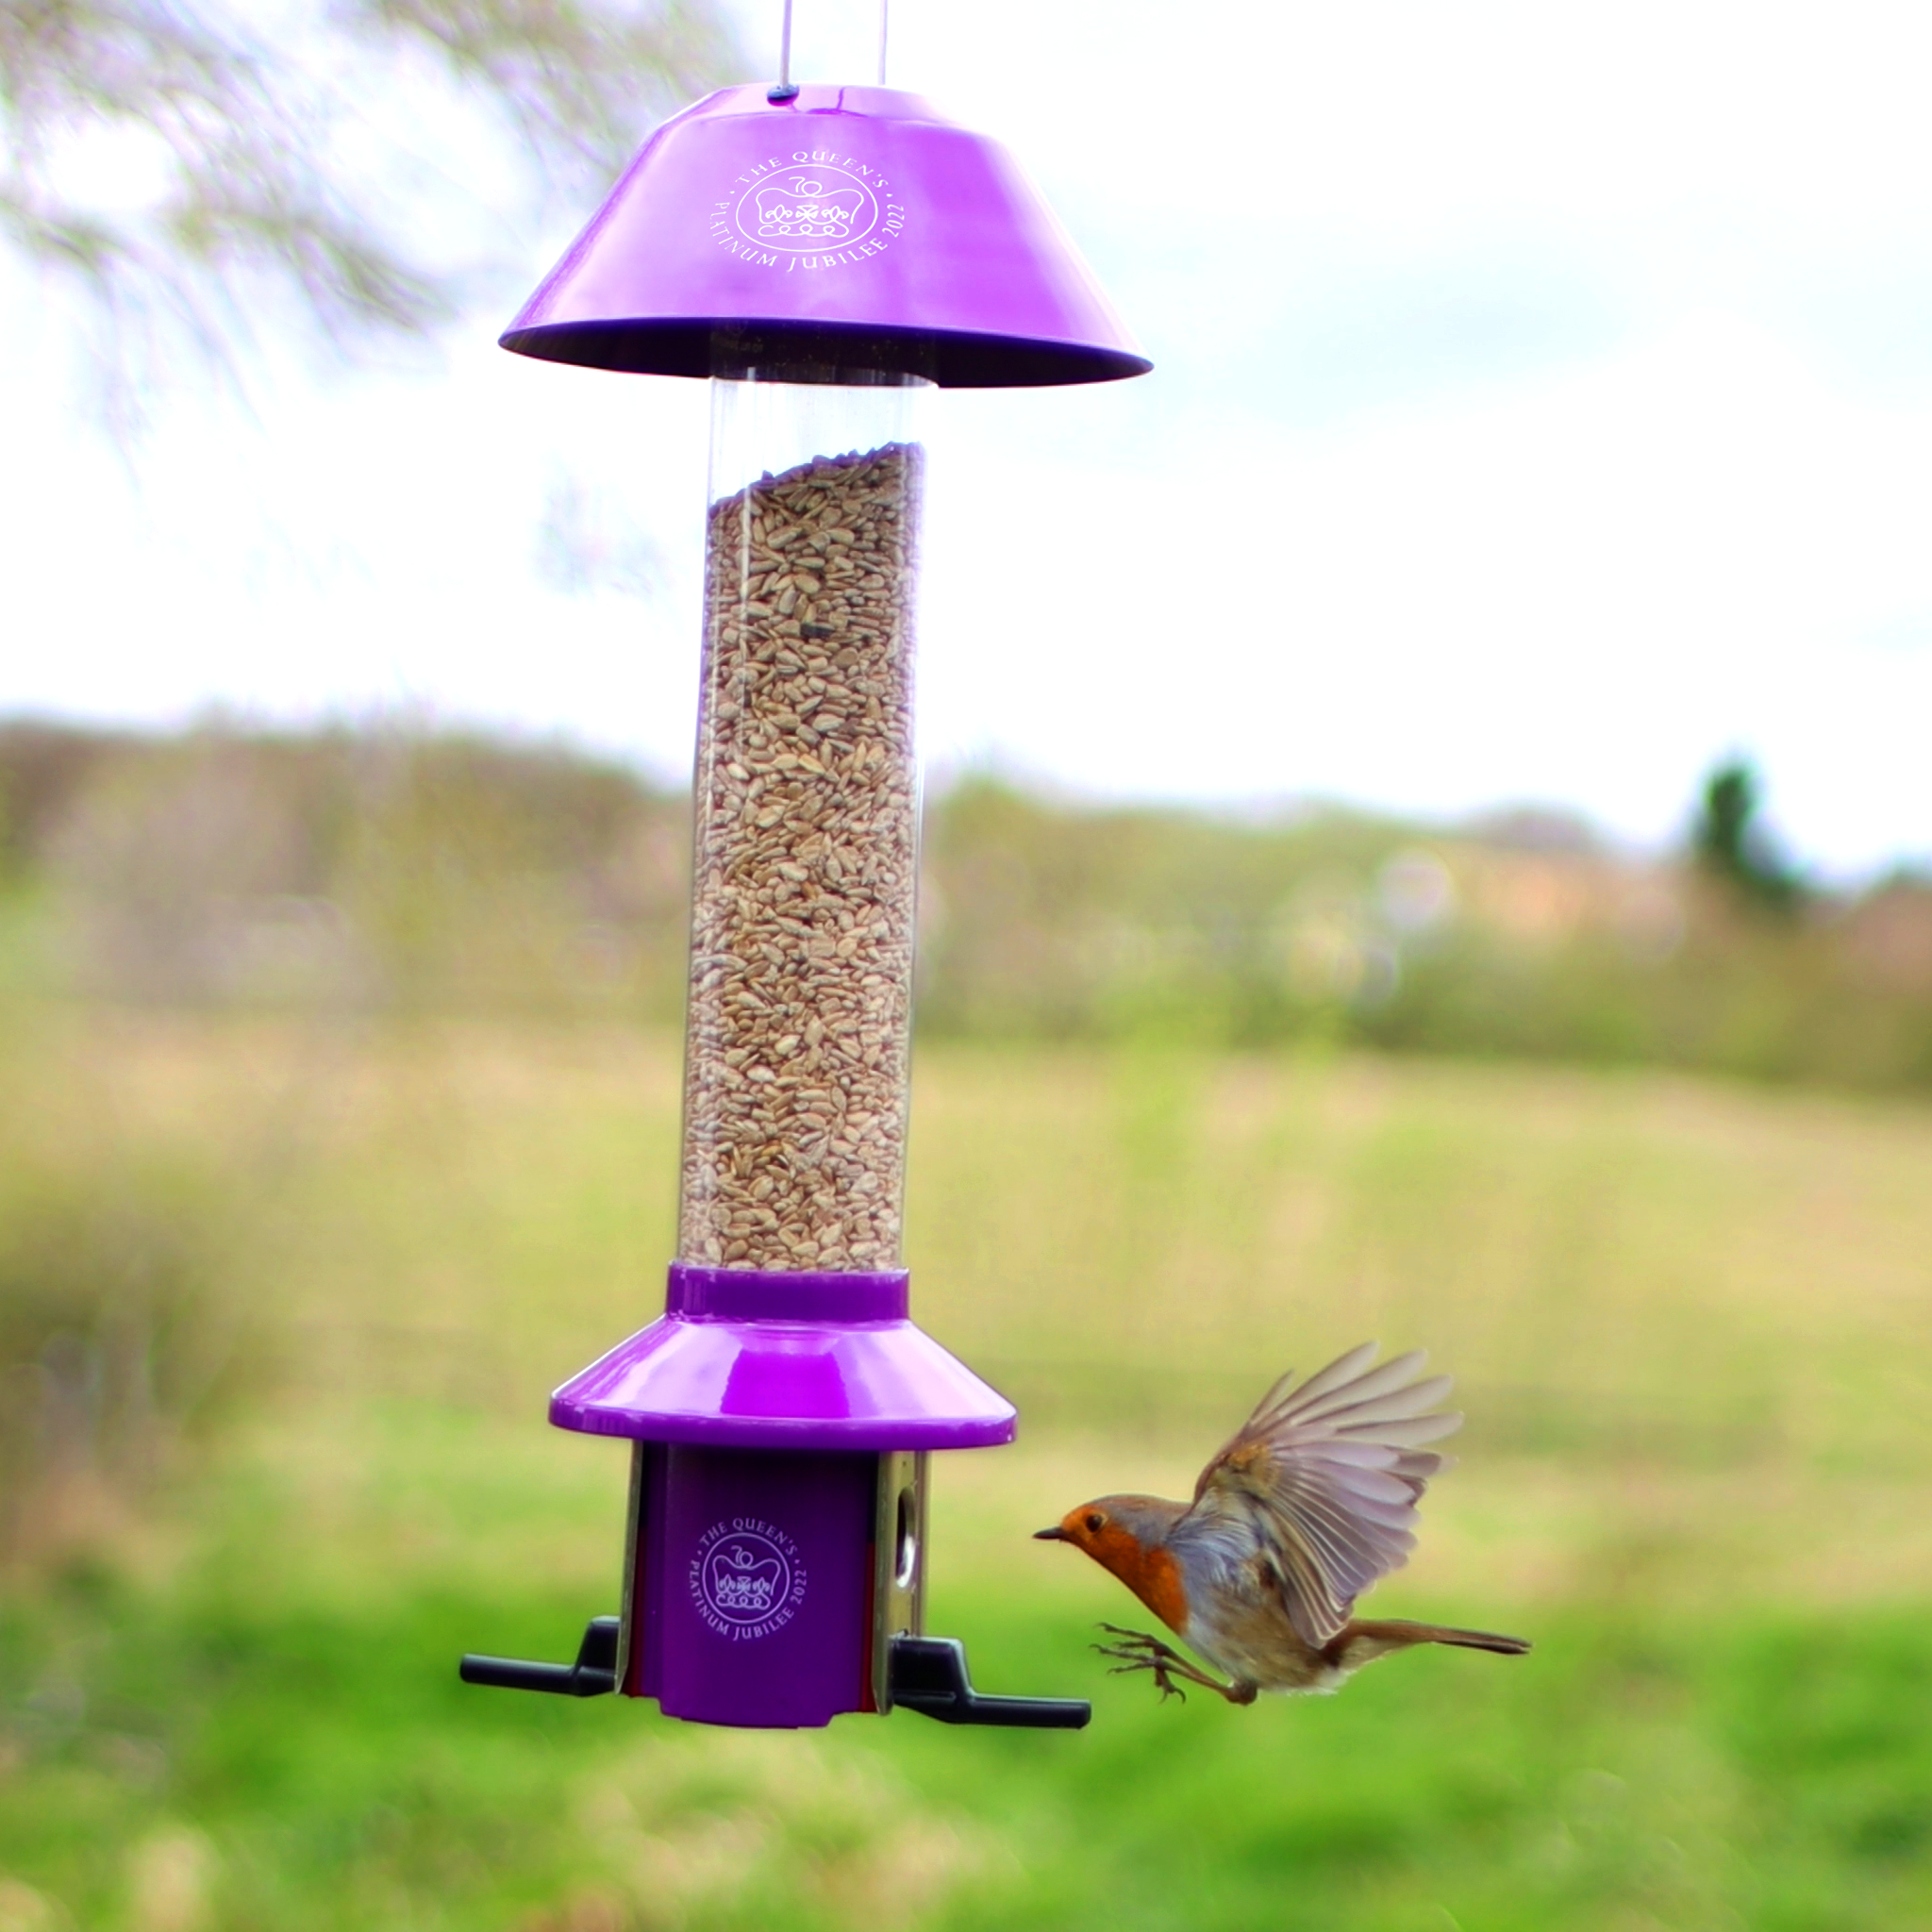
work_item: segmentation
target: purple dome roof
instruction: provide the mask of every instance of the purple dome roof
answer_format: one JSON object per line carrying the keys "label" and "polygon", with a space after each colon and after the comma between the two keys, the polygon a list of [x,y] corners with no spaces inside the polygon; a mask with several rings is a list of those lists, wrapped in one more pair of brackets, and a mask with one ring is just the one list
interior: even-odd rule
{"label": "purple dome roof", "polygon": [[643,146],[601,208],[500,339],[505,347],[538,358],[634,372],[704,376],[732,367],[799,362],[909,372],[946,386],[996,387],[1099,381],[1141,374],[1150,368],[1063,230],[1001,145],[947,122],[919,96],[878,88],[812,85],[775,104],[755,84],[719,91],[666,122]]}

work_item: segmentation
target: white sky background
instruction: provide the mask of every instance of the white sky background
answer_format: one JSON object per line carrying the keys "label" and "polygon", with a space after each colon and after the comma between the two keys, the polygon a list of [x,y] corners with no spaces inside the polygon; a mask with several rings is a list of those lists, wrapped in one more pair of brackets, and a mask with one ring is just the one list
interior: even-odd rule
{"label": "white sky background", "polygon": [[[1137,383],[935,398],[921,708],[928,754],[941,767],[984,758],[1083,792],[1248,803],[1318,793],[1441,817],[1525,799],[1569,805],[1641,844],[1676,837],[1703,772],[1733,748],[1760,760],[1777,824],[1805,861],[1843,876],[1932,850],[1932,12],[1916,3],[1791,8],[1690,0],[1585,9],[1484,0],[1168,7],[1142,0],[895,0],[891,78],[1011,145],[1041,183],[1158,365]],[[276,354],[241,408],[191,383],[167,400],[130,459],[81,422],[74,311],[16,268],[0,275],[0,710],[171,722],[218,703],[274,719],[388,708],[571,736],[681,777],[690,763],[705,444],[704,385],[565,369],[503,355],[493,338],[591,208],[488,242],[520,266],[438,349],[333,375]],[[872,5],[797,0],[797,78],[870,78]],[[626,576],[641,531],[658,555],[653,591],[570,594],[545,578],[540,531],[561,513]],[[475,120],[432,103],[425,119],[487,176]],[[774,69],[778,0],[741,8],[749,49]]]}

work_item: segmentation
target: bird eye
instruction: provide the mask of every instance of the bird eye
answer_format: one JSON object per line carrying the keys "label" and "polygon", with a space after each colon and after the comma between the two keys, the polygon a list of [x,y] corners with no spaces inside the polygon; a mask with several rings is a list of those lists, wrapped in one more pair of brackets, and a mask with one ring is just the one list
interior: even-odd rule
{"label": "bird eye", "polygon": [[1083,1524],[1089,1533],[1096,1533],[1103,1527],[1106,1520],[1102,1513],[1095,1511],[1087,1513]]}

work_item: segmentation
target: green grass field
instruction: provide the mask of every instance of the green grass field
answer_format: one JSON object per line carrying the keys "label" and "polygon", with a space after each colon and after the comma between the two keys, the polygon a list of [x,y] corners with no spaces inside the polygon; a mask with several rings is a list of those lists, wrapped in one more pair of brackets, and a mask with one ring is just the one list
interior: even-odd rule
{"label": "green grass field", "polygon": [[[0,1930],[353,1927],[548,1932],[857,1926],[1291,1927],[1318,1932],[1834,1932],[1932,1924],[1932,1116],[1924,1108],[1620,1075],[1334,1058],[1237,1059],[1147,1052],[922,1051],[909,1223],[920,1319],[1022,1404],[1022,1442],[940,1463],[932,1627],[966,1638],[986,1688],[1093,1696],[1094,1724],[1079,1736],[956,1732],[910,1715],[775,1735],[698,1731],[613,1699],[578,1703],[465,1689],[453,1669],[463,1649],[564,1656],[587,1615],[615,1607],[624,1455],[542,1424],[548,1388],[656,1311],[674,1216],[675,1041],[612,1030],[420,1024],[403,1033],[69,1012],[5,1031],[0,1222],[55,1230],[9,1249],[17,1314],[25,1254],[62,1255],[114,1207],[119,1225],[160,1227],[208,1287],[155,1345],[192,1329],[206,1392],[193,1429],[146,1433],[157,1483],[84,1443],[37,1482],[24,1555],[0,1593]],[[1026,1533],[1099,1490],[1179,1490],[1269,1380],[1372,1334],[1453,1369],[1470,1419],[1411,1566],[1375,1593],[1376,1608],[1518,1630],[1538,1644],[1522,1661],[1431,1651],[1379,1665],[1335,1699],[1159,1707],[1146,1682],[1106,1677],[1091,1626],[1135,1607],[1098,1570]]]}

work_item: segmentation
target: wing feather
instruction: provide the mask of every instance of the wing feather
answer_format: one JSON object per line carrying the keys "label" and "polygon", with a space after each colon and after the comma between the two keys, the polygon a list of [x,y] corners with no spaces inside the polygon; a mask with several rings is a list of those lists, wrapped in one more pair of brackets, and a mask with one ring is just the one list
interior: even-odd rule
{"label": "wing feather", "polygon": [[1425,1413],[1447,1394],[1452,1385],[1450,1376],[1438,1375],[1394,1390],[1373,1390],[1357,1394],[1352,1390],[1336,1391],[1317,1405],[1303,1405],[1291,1399],[1277,1410],[1278,1419],[1307,1422],[1329,1421],[1346,1428],[1369,1421],[1407,1419]]}
{"label": "wing feather", "polygon": [[[1358,1375],[1323,1390],[1314,1389],[1314,1382],[1289,1392],[1282,1404],[1283,1408],[1310,1418],[1368,1401],[1407,1386],[1427,1361],[1423,1351],[1412,1351]],[[1373,1357],[1374,1344],[1364,1344]]]}
{"label": "wing feather", "polygon": [[1317,1397],[1346,1382],[1360,1369],[1373,1361],[1379,1351],[1379,1344],[1370,1341],[1359,1345],[1310,1377],[1297,1389],[1291,1389],[1292,1372],[1283,1375],[1272,1388],[1257,1410],[1267,1408],[1292,1393],[1306,1400]]}
{"label": "wing feather", "polygon": [[1177,1541],[1238,1523],[1252,1537],[1299,1636],[1312,1646],[1324,1644],[1345,1625],[1356,1598],[1407,1558],[1415,1542],[1418,1499],[1447,1458],[1422,1446],[1455,1431],[1462,1417],[1435,1407],[1451,1391],[1448,1375],[1424,1376],[1425,1357],[1418,1350],[1375,1366],[1376,1343],[1353,1349],[1298,1385],[1285,1375],[1268,1391],[1248,1420],[1201,1474],[1192,1505],[1174,1532]]}
{"label": "wing feather", "polygon": [[1459,1412],[1442,1411],[1433,1414],[1392,1420],[1377,1426],[1374,1433],[1374,1441],[1399,1447],[1419,1446],[1450,1435],[1462,1425],[1463,1418]]}

